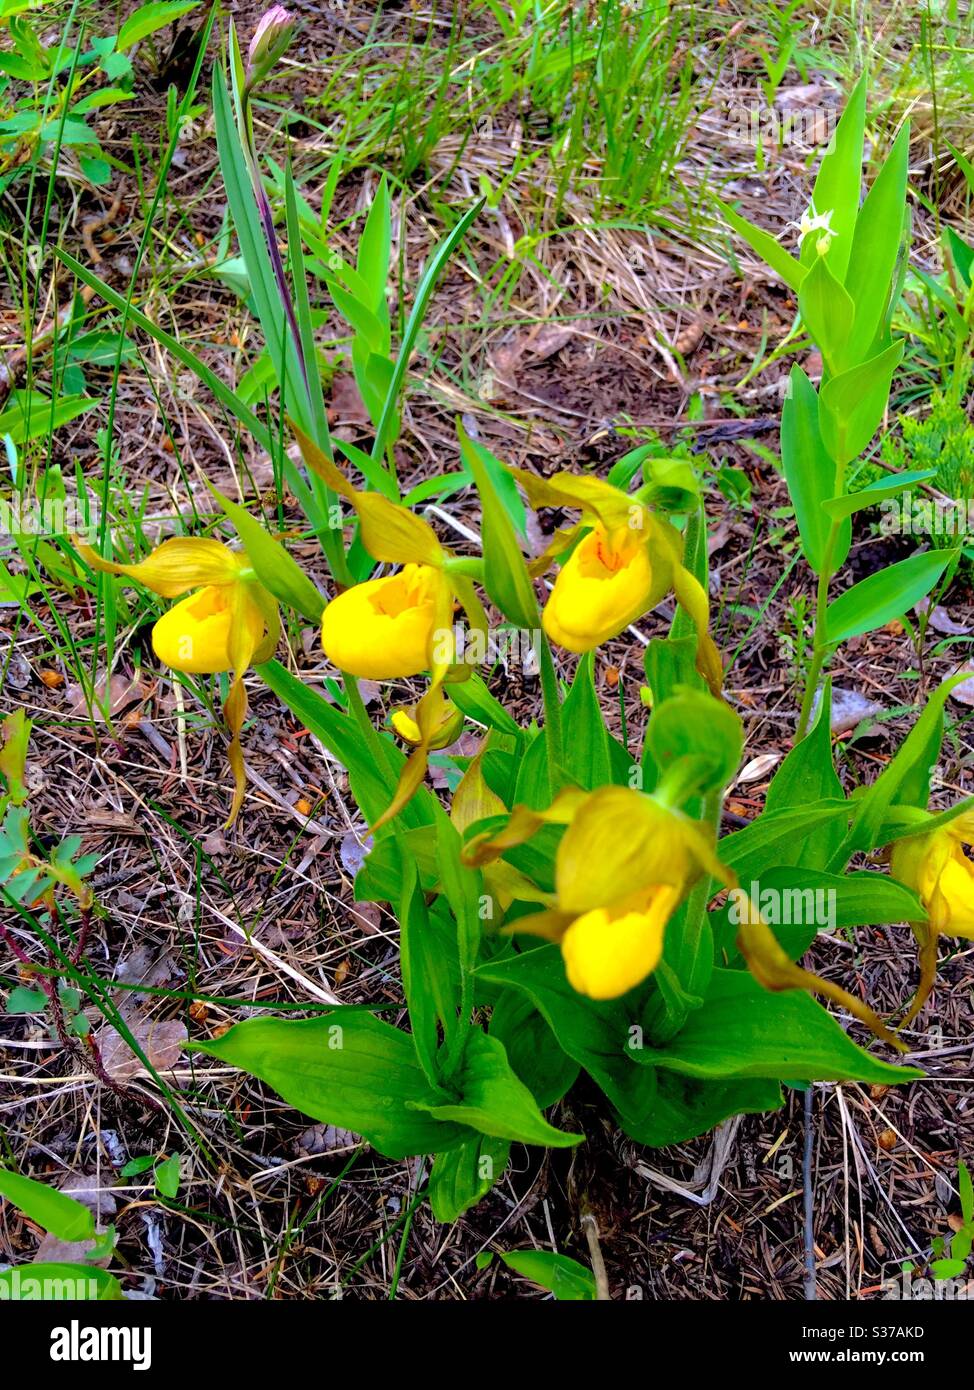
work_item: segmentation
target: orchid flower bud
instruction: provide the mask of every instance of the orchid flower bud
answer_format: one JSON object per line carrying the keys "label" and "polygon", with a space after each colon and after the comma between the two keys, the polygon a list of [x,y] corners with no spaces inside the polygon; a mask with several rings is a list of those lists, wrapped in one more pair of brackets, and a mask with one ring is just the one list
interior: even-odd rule
{"label": "orchid flower bud", "polygon": [[269,73],[289,46],[294,33],[296,18],[282,6],[276,4],[262,16],[252,37],[248,52],[246,75],[248,86],[253,87]]}

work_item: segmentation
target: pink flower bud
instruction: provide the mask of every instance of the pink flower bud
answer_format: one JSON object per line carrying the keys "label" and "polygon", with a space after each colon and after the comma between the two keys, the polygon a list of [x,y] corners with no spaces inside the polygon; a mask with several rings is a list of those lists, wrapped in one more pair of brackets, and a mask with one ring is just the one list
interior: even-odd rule
{"label": "pink flower bud", "polygon": [[253,83],[266,76],[286,50],[293,36],[296,21],[294,16],[280,5],[273,5],[262,17],[253,35],[248,52],[247,77],[249,82]]}

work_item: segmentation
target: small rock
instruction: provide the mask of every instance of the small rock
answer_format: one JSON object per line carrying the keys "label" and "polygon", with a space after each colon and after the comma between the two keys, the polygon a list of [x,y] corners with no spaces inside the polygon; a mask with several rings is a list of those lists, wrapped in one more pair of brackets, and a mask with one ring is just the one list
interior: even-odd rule
{"label": "small rock", "polygon": [[366,835],[363,840],[353,830],[344,835],[341,841],[339,852],[341,862],[346,871],[353,877],[358,873],[373,845],[372,837]]}
{"label": "small rock", "polygon": [[[880,703],[869,699],[859,692],[837,687],[832,690],[831,729],[834,734],[846,732],[856,728],[859,724],[883,712],[885,707]],[[817,713],[821,696],[821,691],[816,696],[813,713]]]}
{"label": "small rock", "polygon": [[958,667],[953,676],[962,675],[968,677],[950,691],[950,698],[968,706],[974,706],[974,662],[969,661]]}

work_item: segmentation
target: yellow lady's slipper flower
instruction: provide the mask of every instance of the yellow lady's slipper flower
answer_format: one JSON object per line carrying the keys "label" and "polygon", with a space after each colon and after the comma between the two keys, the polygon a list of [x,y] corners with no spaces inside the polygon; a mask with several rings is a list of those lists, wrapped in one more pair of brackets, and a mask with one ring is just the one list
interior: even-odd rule
{"label": "yellow lady's slipper flower", "polygon": [[463,857],[471,864],[487,864],[504,850],[522,843],[544,823],[567,825],[555,859],[555,902],[549,910],[521,917],[507,930],[538,935],[560,944],[569,983],[580,993],[601,1001],[621,996],[642,982],[661,961],[666,924],[695,881],[705,873],[730,886],[734,879],[718,861],[699,823],[631,788],[607,786],[590,793],[569,789],[559,795],[546,812],[517,807],[505,830],[469,841]]}
{"label": "yellow lady's slipper flower", "polygon": [[891,859],[892,875],[916,892],[927,910],[930,925],[936,933],[974,939],[974,863],[966,856],[963,846],[974,842],[974,815],[960,817],[935,831],[901,839],[894,844]]}
{"label": "yellow lady's slipper flower", "polygon": [[429,752],[441,728],[442,686],[447,677],[465,679],[471,668],[454,665],[453,618],[454,600],[463,608],[471,629],[487,634],[487,618],[469,577],[448,568],[451,557],[427,522],[385,495],[357,490],[318,445],[291,420],[305,465],[356,510],[363,545],[377,561],[404,566],[397,573],[353,586],[328,604],[322,619],[322,646],[327,656],[346,674],[377,680],[398,679],[429,671],[430,685],[414,709],[414,721],[419,739],[410,739],[415,748],[402,772],[391,804],[372,827],[373,832],[400,813],[425,777]]}
{"label": "yellow lady's slipper flower", "polygon": [[670,566],[654,566],[648,548],[639,534],[626,529],[612,533],[597,524],[580,542],[560,570],[542,615],[542,626],[551,640],[573,652],[587,652],[617,635],[657,604],[670,587],[671,571]]}
{"label": "yellow lady's slipper flower", "polygon": [[155,623],[152,633],[152,645],[159,660],[172,669],[189,674],[233,673],[233,679],[223,711],[232,739],[228,754],[235,780],[235,792],[227,825],[233,824],[242,802],[247,782],[239,736],[247,713],[247,699],[242,677],[251,664],[269,659],[277,645],[280,629],[277,603],[257,581],[246,557],[212,538],[171,538],[161,543],[144,561],[129,566],[105,560],[86,544],[78,543],[79,552],[92,569],[132,579],[162,596],[174,599],[188,593]]}
{"label": "yellow lady's slipper flower", "polygon": [[[624,787],[605,786],[591,793],[567,787],[545,812],[517,806],[504,829],[472,837],[462,853],[467,864],[488,866],[505,851],[524,843],[543,823],[568,826],[556,852],[554,901],[547,910],[519,918],[507,931],[531,933],[560,943],[567,976],[574,989],[598,1000],[618,997],[642,982],[660,962],[667,924],[694,884],[706,875],[724,887],[736,887],[736,875],[719,861],[705,827],[648,795]],[[791,961],[757,910],[742,916],[737,943],[753,976],[768,990],[802,989],[834,1000],[892,1046],[904,1051],[901,1043],[866,1004],[831,981],[824,980]],[[482,814],[494,814],[494,805],[487,805]],[[532,900],[516,890],[512,896]]]}
{"label": "yellow lady's slipper flower", "polygon": [[177,603],[155,623],[152,633],[153,649],[161,662],[172,669],[191,674],[215,674],[233,670],[235,664],[231,649],[231,625],[235,620],[248,630],[241,635],[256,651],[265,630],[265,614],[243,589],[235,615],[230,586],[209,585]]}
{"label": "yellow lady's slipper flower", "polygon": [[708,633],[709,606],[706,592],[683,564],[683,539],[673,526],[638,499],[603,480],[558,473],[546,480],[521,469],[511,469],[533,506],[573,507],[582,511],[582,523],[562,533],[531,568],[533,573],[542,574],[553,559],[578,541],[559,572],[541,618],[545,631],[554,642],[580,654],[591,650],[618,635],[672,592],[695,626],[698,635],[697,668],[717,695],[723,682],[720,655]]}
{"label": "yellow lady's slipper flower", "polygon": [[322,645],[326,655],[339,669],[361,678],[380,680],[409,677],[431,669],[435,663],[434,646],[438,637],[445,642],[452,618],[452,595],[442,571],[429,565],[410,563],[397,573],[355,585],[331,601],[324,610],[322,622]]}
{"label": "yellow lady's slipper flower", "polygon": [[938,936],[943,935],[974,939],[974,864],[964,852],[964,846],[974,844],[974,814],[965,814],[935,831],[908,836],[895,842],[891,857],[891,869],[893,876],[916,892],[927,911],[928,921],[910,923],[919,944],[920,962],[920,982],[911,1006],[900,1027],[906,1026],[915,1019],[934,986],[936,973]]}

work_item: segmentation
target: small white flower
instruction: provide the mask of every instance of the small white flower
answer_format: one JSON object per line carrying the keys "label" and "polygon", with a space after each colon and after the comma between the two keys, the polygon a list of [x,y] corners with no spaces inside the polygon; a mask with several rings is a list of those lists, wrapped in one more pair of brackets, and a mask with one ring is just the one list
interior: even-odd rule
{"label": "small white flower", "polygon": [[803,213],[799,222],[788,224],[799,229],[799,247],[801,247],[806,237],[814,232],[823,232],[828,239],[826,246],[830,243],[832,237],[838,235],[830,224],[834,213],[833,209],[817,214],[813,203],[808,210]]}

